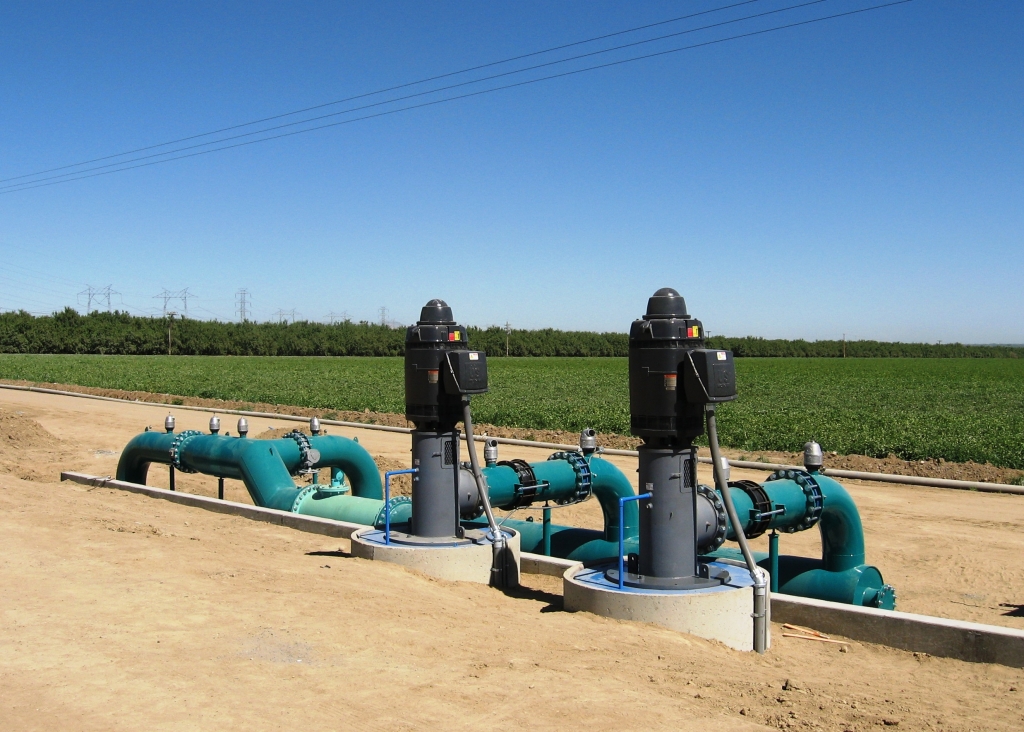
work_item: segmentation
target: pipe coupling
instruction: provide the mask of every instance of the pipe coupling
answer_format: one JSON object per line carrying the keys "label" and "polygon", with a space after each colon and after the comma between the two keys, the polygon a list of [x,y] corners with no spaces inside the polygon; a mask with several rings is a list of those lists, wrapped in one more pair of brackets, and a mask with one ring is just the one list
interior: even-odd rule
{"label": "pipe coupling", "polygon": [[547,460],[565,460],[572,466],[576,475],[576,489],[574,495],[570,498],[555,501],[560,505],[582,502],[591,496],[593,489],[593,475],[589,464],[584,455],[578,452],[555,452]]}
{"label": "pipe coupling", "polygon": [[796,533],[813,527],[819,520],[823,509],[824,497],[820,487],[816,480],[810,473],[800,470],[781,470],[773,473],[766,479],[765,483],[775,480],[786,479],[791,480],[801,487],[806,498],[806,503],[804,516],[800,523],[783,529],[787,533]]}

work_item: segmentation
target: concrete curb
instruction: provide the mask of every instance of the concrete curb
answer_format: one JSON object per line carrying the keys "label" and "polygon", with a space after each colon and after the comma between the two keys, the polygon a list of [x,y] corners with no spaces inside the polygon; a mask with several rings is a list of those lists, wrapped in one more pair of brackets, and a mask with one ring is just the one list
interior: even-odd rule
{"label": "concrete curb", "polygon": [[984,624],[902,612],[855,606],[813,599],[773,593],[771,599],[773,621],[807,626],[823,632],[900,649],[979,663],[993,663],[1024,669],[1024,631]]}
{"label": "concrete curb", "polygon": [[157,488],[113,479],[67,471],[61,473],[61,480],[98,487],[113,488],[219,513],[238,516],[253,520],[287,527],[310,533],[348,539],[355,531],[367,528],[365,525],[320,518],[238,503],[209,497]]}

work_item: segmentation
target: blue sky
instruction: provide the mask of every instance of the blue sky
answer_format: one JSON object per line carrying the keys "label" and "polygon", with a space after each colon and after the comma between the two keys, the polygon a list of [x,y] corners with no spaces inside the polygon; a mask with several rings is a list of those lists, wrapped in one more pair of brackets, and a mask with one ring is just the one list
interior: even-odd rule
{"label": "blue sky", "polygon": [[[248,288],[259,320],[283,309],[317,321],[332,312],[375,321],[382,305],[398,322],[413,322],[426,299],[443,296],[469,324],[624,331],[658,286],[676,286],[711,333],[776,337],[893,339],[919,341],[1024,342],[1024,62],[1021,2],[915,2],[222,152],[65,184],[0,194],[0,308],[47,312],[73,304],[86,285],[114,287],[114,304],[141,313],[160,311],[159,291],[190,288],[192,316],[234,318],[236,289]],[[684,2],[595,2],[107,3],[5,2],[0,8],[0,179],[165,141],[734,2]],[[829,0],[810,7],[592,59],[596,63],[877,4],[885,0]],[[586,51],[797,3],[762,0],[731,10],[579,48]]]}

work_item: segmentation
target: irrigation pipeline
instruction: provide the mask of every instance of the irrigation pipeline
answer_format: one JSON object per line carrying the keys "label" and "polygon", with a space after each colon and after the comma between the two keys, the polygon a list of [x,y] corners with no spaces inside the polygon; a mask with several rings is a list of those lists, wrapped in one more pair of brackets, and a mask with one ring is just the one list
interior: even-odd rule
{"label": "irrigation pipeline", "polygon": [[[822,474],[835,478],[941,488],[997,493],[1024,495],[1024,486],[1017,486],[977,481],[971,481],[855,471],[828,468],[820,470]],[[132,404],[250,417],[302,422],[308,422],[309,417],[269,412],[246,411],[187,405],[170,405],[166,403],[131,400],[41,387],[4,384],[0,384],[0,389],[15,390]],[[565,451],[576,451],[579,445],[573,445],[480,435],[473,438],[476,443],[491,438],[500,444]],[[353,428],[408,434],[412,432],[412,428],[328,419],[320,419],[321,424]],[[802,466],[773,463],[737,460],[730,460],[729,465],[738,468],[772,472],[780,470],[803,470]],[[605,455],[633,457],[639,456],[637,450],[606,449],[601,447],[600,452]],[[697,458],[701,463],[712,464],[711,458],[702,456]]]}

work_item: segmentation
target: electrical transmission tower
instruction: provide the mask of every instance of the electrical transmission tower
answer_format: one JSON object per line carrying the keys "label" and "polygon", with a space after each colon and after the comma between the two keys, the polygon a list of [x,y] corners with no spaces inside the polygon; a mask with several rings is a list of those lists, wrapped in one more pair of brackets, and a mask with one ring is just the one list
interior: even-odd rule
{"label": "electrical transmission tower", "polygon": [[347,322],[349,318],[347,311],[344,311],[340,314],[330,311],[326,316],[330,324],[333,325],[337,322]]}
{"label": "electrical transmission tower", "polygon": [[239,317],[239,321],[244,323],[248,321],[252,310],[252,304],[250,296],[246,288],[242,288],[235,293],[236,301],[236,313]]}
{"label": "electrical transmission tower", "polygon": [[85,297],[87,301],[86,314],[91,313],[93,300],[99,301],[99,290],[88,284],[87,288],[78,294],[78,302],[80,303],[82,298]]}
{"label": "electrical transmission tower", "polygon": [[387,326],[388,307],[384,306],[380,306],[379,310],[381,321],[380,321],[382,326]]}
{"label": "electrical transmission tower", "polygon": [[188,318],[188,297],[196,297],[186,288],[177,293],[176,296],[181,302],[183,306],[182,318]]}
{"label": "electrical transmission tower", "polygon": [[163,301],[162,311],[163,317],[167,317],[168,308],[167,307],[170,300],[178,298],[176,294],[164,288],[162,292],[155,296],[154,299],[162,299]]}
{"label": "electrical transmission tower", "polygon": [[112,285],[109,284],[97,292],[97,300],[101,298],[105,299],[108,312],[111,312],[112,308],[111,299],[112,295],[121,295],[119,292],[112,290]]}
{"label": "electrical transmission tower", "polygon": [[297,312],[294,308],[290,310],[279,309],[275,312],[272,317],[276,317],[279,324],[295,323],[297,319]]}

